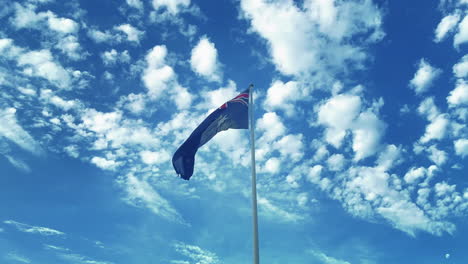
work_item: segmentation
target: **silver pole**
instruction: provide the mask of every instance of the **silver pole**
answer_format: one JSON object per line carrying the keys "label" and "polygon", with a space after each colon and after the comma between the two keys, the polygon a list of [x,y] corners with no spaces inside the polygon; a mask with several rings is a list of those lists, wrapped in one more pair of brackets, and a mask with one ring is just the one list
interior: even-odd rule
{"label": "silver pole", "polygon": [[253,97],[253,84],[250,84],[249,89],[249,124],[251,152],[251,162],[252,184],[251,182],[252,188],[252,204],[253,226],[253,264],[259,264],[259,250],[258,227],[257,204],[256,179],[255,154],[255,148],[254,125],[254,119],[253,114],[254,110]]}

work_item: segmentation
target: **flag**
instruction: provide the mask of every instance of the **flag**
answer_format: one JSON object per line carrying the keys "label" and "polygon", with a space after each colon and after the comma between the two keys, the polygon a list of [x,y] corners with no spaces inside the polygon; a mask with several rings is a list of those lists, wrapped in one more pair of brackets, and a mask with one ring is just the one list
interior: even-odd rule
{"label": "flag", "polygon": [[197,127],[183,144],[176,151],[172,159],[173,166],[177,174],[183,179],[188,180],[193,174],[196,151],[217,134],[218,132],[230,129],[248,129],[249,88],[229,101],[226,102],[213,112]]}

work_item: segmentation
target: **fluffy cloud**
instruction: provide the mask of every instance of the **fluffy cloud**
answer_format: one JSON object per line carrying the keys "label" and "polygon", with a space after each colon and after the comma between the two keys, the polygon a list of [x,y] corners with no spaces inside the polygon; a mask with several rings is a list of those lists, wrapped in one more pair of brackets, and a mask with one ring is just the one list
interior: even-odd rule
{"label": "fluffy cloud", "polygon": [[327,100],[326,103],[321,106],[318,111],[318,123],[323,125],[326,127],[325,134],[325,140],[336,148],[340,147],[342,141],[346,135],[346,130],[349,129],[361,110],[361,100],[358,96],[352,95],[341,94]]}
{"label": "fluffy cloud", "polygon": [[42,50],[38,51],[32,51],[21,54],[18,59],[18,65],[24,67],[23,72],[27,75],[40,77],[46,79],[51,82],[62,88],[66,89],[70,89],[71,78],[69,73],[59,64],[55,62],[50,51],[48,50]]}
{"label": "fluffy cloud", "polygon": [[362,40],[366,43],[377,41],[384,37],[381,28],[381,13],[370,1],[350,1],[337,3],[332,1],[306,1],[300,6],[289,0],[285,1],[241,0],[242,15],[251,22],[252,30],[267,40],[273,61],[279,71],[288,75],[300,75],[305,73],[318,72],[324,73],[324,70],[340,71],[343,64],[350,63],[361,63],[367,56],[360,47],[351,45],[349,40],[355,35],[365,36]]}
{"label": "fluffy cloud", "polygon": [[94,157],[91,159],[91,163],[95,164],[98,167],[105,170],[114,170],[118,167],[120,163],[115,161],[116,160],[109,160],[105,158],[101,157]]}
{"label": "fluffy cloud", "polygon": [[459,139],[455,141],[454,140],[454,145],[456,154],[462,157],[464,157],[468,156],[468,139]]}
{"label": "fluffy cloud", "polygon": [[140,43],[140,39],[141,39],[144,33],[144,31],[141,31],[129,24],[121,24],[123,25],[116,26],[115,29],[121,31],[126,34],[128,42],[134,42],[138,44]]}
{"label": "fluffy cloud", "polygon": [[426,128],[425,134],[421,137],[420,142],[425,143],[426,143],[432,140],[440,140],[445,137],[448,126],[450,122],[445,114],[441,114],[434,118],[434,119]]}
{"label": "fluffy cloud", "polygon": [[191,1],[189,0],[152,0],[152,4],[155,10],[166,9],[169,13],[174,14],[176,14],[189,6]]}
{"label": "fluffy cloud", "polygon": [[455,89],[451,91],[448,97],[447,96],[447,101],[452,107],[464,104],[468,104],[468,84],[464,81],[459,80],[461,81],[458,81]]}
{"label": "fluffy cloud", "polygon": [[352,147],[355,153],[355,160],[358,161],[367,157],[374,155],[379,149],[381,139],[384,133],[386,127],[385,123],[378,118],[373,112],[368,111],[360,114],[355,123],[352,130],[353,136],[353,143]]}
{"label": "fluffy cloud", "polygon": [[460,19],[460,18],[459,14],[452,14],[444,17],[440,22],[437,27],[435,31],[435,36],[434,40],[435,42],[439,42],[443,40],[446,36],[446,35],[454,30]]}
{"label": "fluffy cloud", "polygon": [[414,89],[416,94],[421,94],[427,91],[432,85],[434,81],[438,78],[441,73],[441,70],[433,67],[424,59],[420,59],[422,60],[419,63],[419,67],[413,78],[410,82],[410,87]]}
{"label": "fluffy cloud", "polygon": [[165,58],[167,54],[167,48],[163,45],[161,46],[156,46],[151,49],[146,56],[147,67],[144,72],[142,78],[145,86],[148,90],[149,95],[156,98],[160,96],[163,91],[167,89],[169,82],[175,78],[175,74],[173,70],[169,65],[165,65]]}
{"label": "fluffy cloud", "polygon": [[264,103],[266,109],[271,110],[281,109],[285,111],[286,115],[291,116],[295,113],[295,102],[299,100],[304,99],[304,95],[303,90],[299,87],[299,83],[295,81],[290,81],[284,84],[282,81],[276,80],[272,84],[267,91],[267,97]]}
{"label": "fluffy cloud", "polygon": [[220,64],[218,61],[218,55],[217,50],[214,44],[204,35],[199,41],[196,46],[192,49],[190,63],[193,71],[212,81],[221,82],[222,76],[220,69]]}
{"label": "fluffy cloud", "polygon": [[159,152],[147,151],[146,150],[140,152],[140,156],[142,160],[145,164],[151,165],[156,164],[160,164],[168,161],[171,157],[171,155],[165,150],[157,151]]}
{"label": "fluffy cloud", "polygon": [[130,62],[131,58],[127,49],[121,52],[116,51],[115,49],[111,49],[110,51],[106,51],[100,55],[105,65],[113,65],[120,62],[122,63],[126,63]]}
{"label": "fluffy cloud", "polygon": [[456,77],[459,78],[464,78],[468,76],[468,55],[466,55],[462,57],[462,58],[458,63],[453,66],[453,71]]}
{"label": "fluffy cloud", "polygon": [[465,16],[462,21],[458,24],[458,31],[454,38],[454,45],[457,49],[459,46],[459,45],[468,41],[468,15],[465,15]]}

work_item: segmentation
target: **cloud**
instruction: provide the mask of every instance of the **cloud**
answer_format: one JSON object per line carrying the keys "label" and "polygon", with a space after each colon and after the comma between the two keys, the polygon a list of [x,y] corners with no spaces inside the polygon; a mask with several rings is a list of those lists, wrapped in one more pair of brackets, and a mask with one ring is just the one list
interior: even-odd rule
{"label": "cloud", "polygon": [[146,56],[147,67],[144,71],[142,78],[145,86],[148,90],[149,95],[154,98],[158,98],[162,93],[163,91],[167,89],[170,82],[175,79],[175,74],[173,70],[169,65],[165,65],[165,58],[167,54],[166,46],[162,45],[157,45],[148,52]]}
{"label": "cloud", "polygon": [[382,138],[386,128],[386,124],[377,117],[373,112],[368,111],[360,114],[352,128],[353,138],[353,143],[352,147],[355,153],[354,160],[358,161],[373,155],[379,151],[380,144],[381,138]]}
{"label": "cloud", "polygon": [[313,256],[322,263],[325,264],[351,264],[351,263],[347,261],[334,258],[325,254],[326,253],[316,251],[312,251]]}
{"label": "cloud", "polygon": [[163,9],[167,10],[170,14],[176,14],[180,12],[180,11],[189,7],[191,1],[189,0],[153,0],[152,3],[154,9],[158,11],[158,10]]}
{"label": "cloud", "polygon": [[141,0],[126,0],[126,3],[130,6],[142,11],[143,11],[144,8],[143,3]]}
{"label": "cloud", "polygon": [[138,44],[140,43],[140,40],[144,34],[144,31],[141,31],[129,24],[121,24],[123,25],[116,26],[115,29],[121,31],[126,34],[128,42],[134,42]]}
{"label": "cloud", "polygon": [[27,264],[31,263],[31,260],[27,258],[16,253],[10,252],[12,253],[8,253],[6,256],[7,259],[12,260],[15,262],[25,263]]}
{"label": "cloud", "polygon": [[92,39],[93,41],[97,43],[101,43],[118,40],[118,36],[112,34],[111,32],[107,31],[100,31],[96,29],[90,28],[87,32],[88,37]]}
{"label": "cloud", "polygon": [[265,108],[269,111],[279,109],[284,110],[287,116],[293,116],[296,111],[296,101],[303,100],[305,99],[304,90],[296,81],[291,81],[284,83],[276,79],[267,90],[267,96],[264,102]]}
{"label": "cloud", "polygon": [[446,134],[448,126],[449,126],[450,122],[445,114],[441,114],[436,117],[432,121],[431,123],[427,125],[425,133],[421,138],[420,141],[422,143],[426,143],[432,140],[440,140],[444,138]]}
{"label": "cloud", "polygon": [[414,89],[416,94],[419,95],[425,92],[431,87],[433,83],[439,76],[442,72],[441,70],[433,67],[424,59],[421,59],[419,63],[419,67],[412,80],[410,81],[409,86],[413,89]]}
{"label": "cloud", "polygon": [[465,81],[459,80],[456,85],[456,88],[450,92],[449,96],[447,97],[447,101],[451,107],[457,106],[463,104],[468,105],[468,85]]}
{"label": "cloud", "polygon": [[270,55],[277,69],[285,75],[301,75],[305,73],[325,72],[329,70],[333,72],[340,72],[344,64],[360,64],[367,56],[359,44],[353,45],[350,40],[356,35],[362,35],[361,43],[370,43],[380,40],[384,35],[381,29],[381,14],[377,7],[373,5],[371,1],[351,1],[330,3],[330,1],[304,1],[301,7],[291,1],[241,0],[241,6],[242,16],[251,22],[251,29],[267,41]]}
{"label": "cloud", "polygon": [[40,145],[18,122],[16,115],[16,108],[7,108],[5,109],[0,109],[0,139],[5,138],[11,141],[16,144],[23,149],[35,155],[42,155],[43,151]]}
{"label": "cloud", "polygon": [[51,29],[57,32],[65,34],[75,33],[79,30],[79,26],[76,22],[71,19],[67,18],[62,18],[58,17],[53,13],[49,11],[46,14],[49,27]]}
{"label": "cloud", "polygon": [[145,164],[151,165],[156,164],[160,164],[168,161],[171,157],[169,153],[165,150],[162,150],[158,152],[149,151],[145,150],[140,152],[140,156],[142,160]]}
{"label": "cloud", "polygon": [[115,49],[111,49],[111,50],[103,52],[101,55],[101,57],[105,65],[110,66],[114,65],[118,63],[129,63],[131,59],[131,58],[127,49],[119,53]]}
{"label": "cloud", "polygon": [[177,242],[173,244],[173,246],[178,253],[190,259],[190,262],[180,261],[171,261],[171,263],[185,263],[208,264],[215,264],[220,263],[220,261],[217,255],[207,250],[205,250],[197,246],[193,245],[186,244],[182,242]]}
{"label": "cloud", "polygon": [[456,77],[459,78],[463,78],[468,77],[468,55],[466,55],[462,57],[462,58],[458,63],[453,66],[453,71]]}
{"label": "cloud", "polygon": [[218,60],[218,53],[216,47],[206,36],[202,36],[196,46],[192,49],[190,63],[193,71],[211,81],[220,82],[222,81],[222,74],[220,68],[220,64]]}
{"label": "cloud", "polygon": [[45,236],[63,236],[66,234],[62,232],[57,230],[45,227],[35,226],[30,225],[11,220],[7,220],[2,223],[14,226],[16,229],[22,232],[35,234],[39,234]]}
{"label": "cloud", "polygon": [[40,77],[45,79],[53,83],[62,88],[66,89],[70,89],[71,78],[69,73],[59,64],[55,62],[50,51],[51,50],[43,49],[45,50],[33,51],[27,52],[20,55],[18,59],[18,65],[23,67],[23,73],[27,75]]}
{"label": "cloud", "polygon": [[154,213],[163,217],[169,220],[178,222],[184,224],[186,224],[178,212],[173,207],[170,202],[163,198],[159,193],[155,191],[147,181],[143,179],[140,179],[136,176],[132,174],[128,174],[125,178],[120,181],[123,186],[127,192],[127,196],[126,201],[131,204],[138,207],[145,207],[149,209]]}
{"label": "cloud", "polygon": [[455,141],[454,140],[454,145],[456,154],[464,158],[464,157],[468,156],[468,139],[459,139]]}
{"label": "cloud", "polygon": [[358,116],[361,109],[361,99],[355,95],[340,94],[329,99],[322,105],[320,107],[318,111],[318,123],[323,125],[326,127],[325,134],[325,141],[337,148],[341,146],[342,141],[346,135],[346,130],[350,128],[353,122]]}
{"label": "cloud", "polygon": [[468,15],[465,15],[465,16],[462,21],[458,24],[458,30],[455,36],[454,37],[454,47],[458,49],[459,45],[464,43],[468,41]]}
{"label": "cloud", "polygon": [[444,17],[440,22],[435,30],[435,36],[434,41],[437,42],[441,42],[447,35],[448,33],[453,32],[460,19],[460,15],[458,14],[452,14]]}
{"label": "cloud", "polygon": [[80,60],[85,58],[88,54],[83,52],[77,37],[72,35],[68,35],[68,36],[61,38],[55,47],[60,50],[63,54],[67,55],[70,59],[75,60]]}
{"label": "cloud", "polygon": [[115,160],[108,159],[101,157],[96,157],[96,156],[91,159],[91,163],[95,164],[98,167],[105,170],[115,170],[120,164],[120,163],[115,161]]}

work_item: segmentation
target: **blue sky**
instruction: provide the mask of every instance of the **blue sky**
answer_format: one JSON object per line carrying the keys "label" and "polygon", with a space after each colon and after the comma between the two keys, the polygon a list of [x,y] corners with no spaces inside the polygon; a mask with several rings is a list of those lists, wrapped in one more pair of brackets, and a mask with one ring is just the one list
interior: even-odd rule
{"label": "blue sky", "polygon": [[175,150],[209,113],[254,82],[255,103],[261,263],[353,264],[394,263],[467,263],[468,203],[468,81],[468,0],[415,1],[329,0],[239,0],[207,1],[175,0],[78,1],[30,0],[13,2],[0,0],[0,208],[0,263],[155,264],[230,264],[251,262],[250,161],[247,130],[230,130],[219,134],[197,152],[194,176],[188,182],[177,178],[170,161]]}

